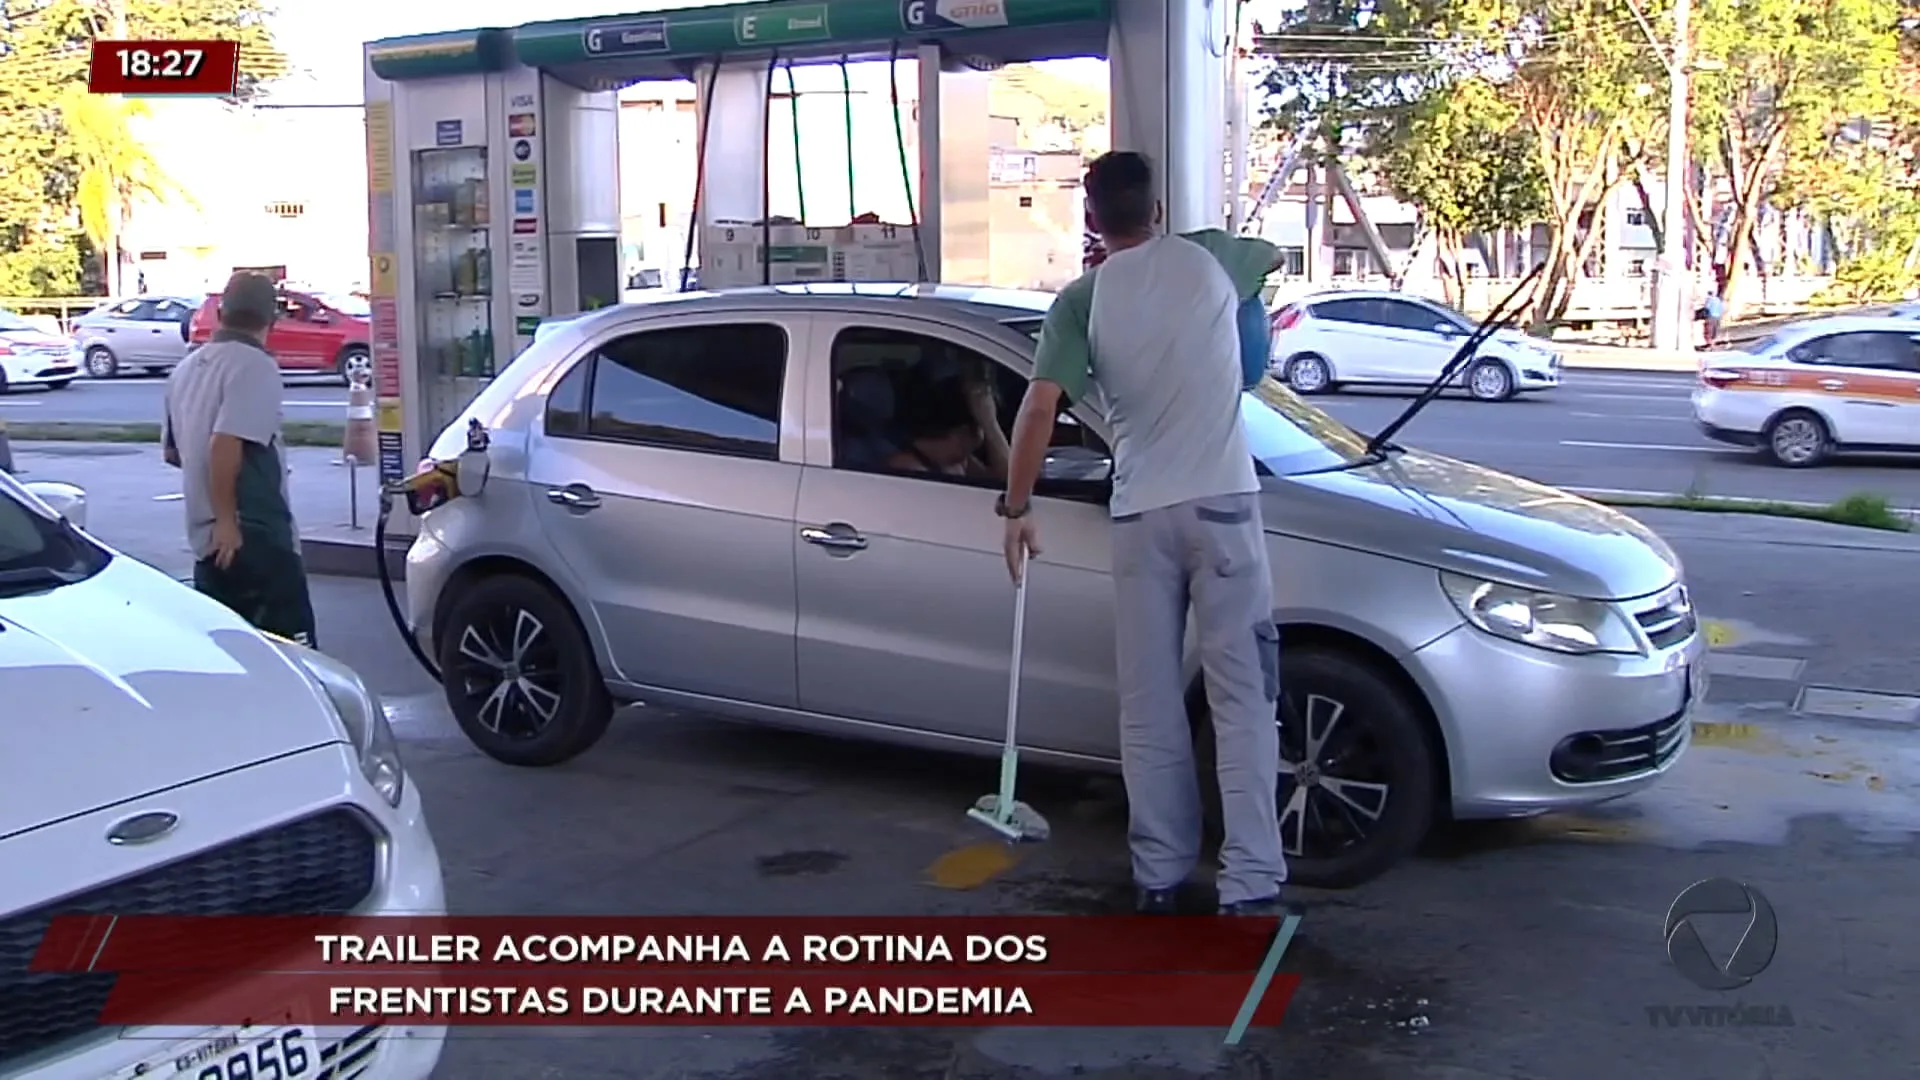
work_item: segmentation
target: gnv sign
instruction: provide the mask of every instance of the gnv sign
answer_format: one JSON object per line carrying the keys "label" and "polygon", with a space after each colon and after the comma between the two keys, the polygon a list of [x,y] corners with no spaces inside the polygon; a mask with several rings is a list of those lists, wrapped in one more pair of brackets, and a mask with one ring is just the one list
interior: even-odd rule
{"label": "gnv sign", "polygon": [[902,26],[907,30],[916,32],[999,27],[1008,25],[1004,0],[903,0],[901,11]]}

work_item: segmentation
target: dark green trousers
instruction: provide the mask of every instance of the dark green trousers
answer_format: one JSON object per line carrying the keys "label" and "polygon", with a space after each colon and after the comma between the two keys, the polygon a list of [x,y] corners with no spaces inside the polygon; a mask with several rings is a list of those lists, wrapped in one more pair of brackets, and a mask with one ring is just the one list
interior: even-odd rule
{"label": "dark green trousers", "polygon": [[242,544],[229,566],[222,570],[211,558],[199,560],[194,567],[194,583],[196,590],[223,603],[258,629],[317,648],[315,621],[302,556],[279,538],[243,529]]}

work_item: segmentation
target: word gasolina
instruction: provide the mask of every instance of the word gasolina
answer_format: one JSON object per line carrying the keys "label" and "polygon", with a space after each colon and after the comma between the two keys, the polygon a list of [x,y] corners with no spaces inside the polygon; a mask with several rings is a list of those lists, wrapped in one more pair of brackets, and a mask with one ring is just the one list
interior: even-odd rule
{"label": "word gasolina", "polygon": [[[865,934],[769,936],[756,952],[741,935],[707,934],[663,935],[502,935],[484,941],[481,935],[314,935],[322,963],[329,965],[430,965],[443,971],[465,965],[694,965],[706,968],[859,965],[871,980],[873,965],[1040,965],[1050,952],[1044,935]],[[1009,986],[862,986],[788,987],[781,1001],[773,988],[743,978],[740,985],[678,985],[664,973],[639,984],[612,978],[603,986],[330,986],[328,1008],[336,1016],[413,1018],[507,1016],[1002,1015],[1030,1014],[1034,1011],[1026,990],[1011,980]]]}

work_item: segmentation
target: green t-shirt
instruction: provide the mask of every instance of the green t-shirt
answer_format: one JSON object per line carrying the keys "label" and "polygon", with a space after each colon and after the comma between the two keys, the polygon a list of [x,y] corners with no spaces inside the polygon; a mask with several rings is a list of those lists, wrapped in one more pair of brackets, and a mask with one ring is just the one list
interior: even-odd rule
{"label": "green t-shirt", "polygon": [[[1096,268],[1087,271],[1060,291],[1045,317],[1036,347],[1034,378],[1058,384],[1069,402],[1080,400],[1092,375],[1089,323]],[[1278,250],[1275,244],[1257,237],[1237,237],[1217,228],[1178,234],[1208,250],[1221,263],[1242,302],[1258,294],[1277,261]]]}

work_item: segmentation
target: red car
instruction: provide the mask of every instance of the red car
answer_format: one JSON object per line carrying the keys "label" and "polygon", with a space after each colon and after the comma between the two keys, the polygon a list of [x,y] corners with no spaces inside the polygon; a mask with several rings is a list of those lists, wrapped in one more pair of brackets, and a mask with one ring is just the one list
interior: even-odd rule
{"label": "red car", "polygon": [[[370,312],[365,302],[356,298],[281,290],[282,314],[269,332],[266,346],[283,371],[299,373],[333,372],[350,382],[372,380]],[[196,345],[208,341],[217,326],[218,294],[207,295],[192,318],[188,333],[189,342]]]}

